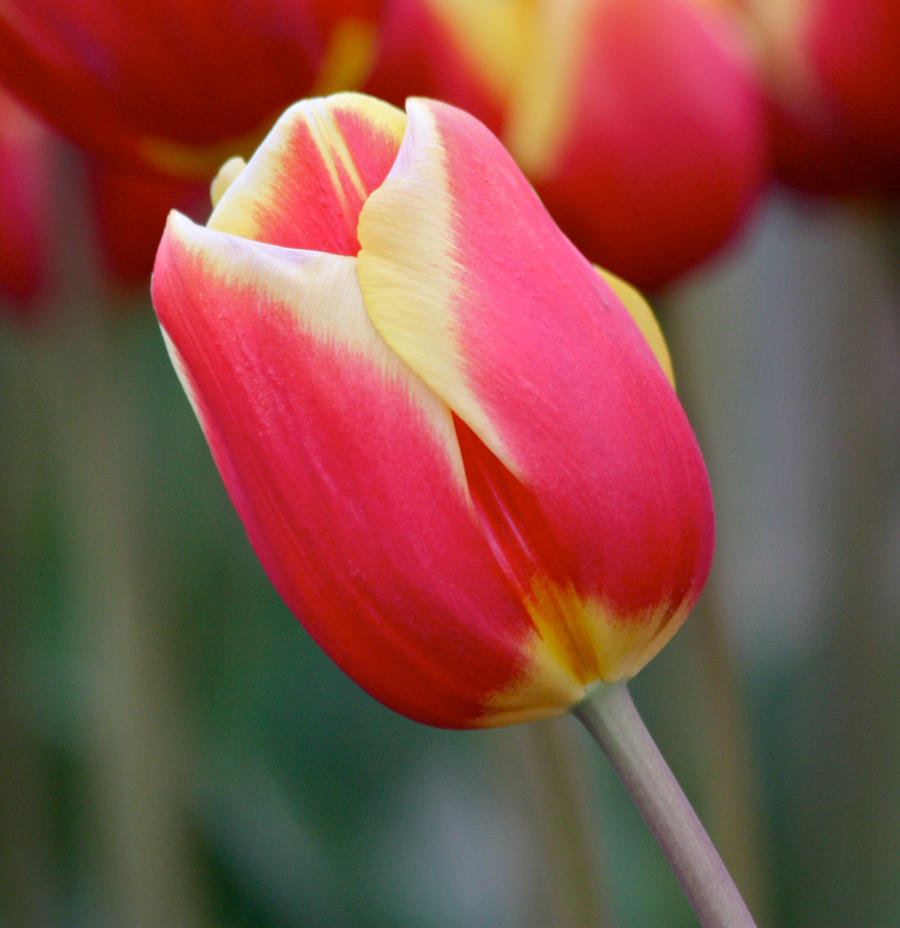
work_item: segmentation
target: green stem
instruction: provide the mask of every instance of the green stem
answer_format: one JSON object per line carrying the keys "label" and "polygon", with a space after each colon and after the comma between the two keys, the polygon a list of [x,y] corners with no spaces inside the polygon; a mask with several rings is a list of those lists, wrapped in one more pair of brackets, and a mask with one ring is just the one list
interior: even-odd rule
{"label": "green stem", "polygon": [[128,318],[129,310],[149,314],[149,304],[112,291],[103,273],[95,267],[84,229],[90,227],[90,205],[82,199],[83,179],[73,164],[60,179],[68,193],[61,219],[59,290],[48,309],[37,343],[34,376],[39,386],[55,461],[64,557],[65,617],[60,621],[71,662],[71,711],[79,741],[76,821],[86,876],[85,899],[98,910],[100,923],[154,928],[172,925],[196,928],[207,923],[200,888],[196,880],[189,838],[190,758],[184,709],[178,702],[178,666],[172,655],[172,618],[164,587],[154,583],[149,567],[156,559],[149,547],[153,505],[140,452],[147,444],[134,370],[126,361],[135,320]]}
{"label": "green stem", "polygon": [[742,898],[707,834],[640,717],[625,683],[610,685],[598,685],[573,711],[605,752],[657,840],[687,896],[703,928],[755,928],[755,924]]}
{"label": "green stem", "polygon": [[586,746],[576,739],[577,729],[568,727],[569,719],[553,719],[512,727],[508,733],[516,748],[515,769],[524,784],[519,794],[526,798],[530,820],[534,823],[534,838],[540,859],[540,875],[531,890],[535,898],[535,923],[544,926],[604,926],[612,924],[597,837],[599,823],[594,819],[582,749]]}

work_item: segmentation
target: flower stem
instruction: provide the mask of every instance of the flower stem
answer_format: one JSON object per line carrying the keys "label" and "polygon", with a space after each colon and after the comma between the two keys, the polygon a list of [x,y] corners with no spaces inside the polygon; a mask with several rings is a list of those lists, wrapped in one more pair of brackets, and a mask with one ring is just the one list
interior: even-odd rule
{"label": "flower stem", "polygon": [[582,750],[587,746],[575,737],[580,733],[568,726],[569,719],[551,719],[510,727],[508,743],[514,746],[514,768],[505,772],[507,785],[512,775],[519,776],[516,793],[526,804],[528,818],[533,824],[533,838],[539,871],[529,890],[532,894],[533,924],[544,926],[606,926],[612,924],[597,833],[600,825],[591,802]]}
{"label": "flower stem", "polygon": [[755,924],[742,898],[707,834],[640,717],[625,683],[597,686],[573,711],[602,748],[644,817],[683,888],[703,928],[755,928]]}

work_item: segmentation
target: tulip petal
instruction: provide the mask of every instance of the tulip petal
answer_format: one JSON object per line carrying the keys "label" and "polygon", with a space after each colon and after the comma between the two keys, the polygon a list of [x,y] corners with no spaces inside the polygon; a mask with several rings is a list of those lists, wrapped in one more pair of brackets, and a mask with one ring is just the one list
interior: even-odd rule
{"label": "tulip petal", "polygon": [[484,127],[463,112],[433,101],[409,100],[408,127],[397,160],[385,183],[369,198],[360,216],[358,273],[367,310],[385,340],[455,412],[470,490],[509,580],[525,589],[545,645],[563,630],[560,648],[577,674],[611,679],[635,673],[676,630],[703,586],[712,552],[712,507],[705,467],[688,422],[664,373],[637,326],[612,289],[558,230],[502,146]]}
{"label": "tulip petal", "polygon": [[359,247],[356,235],[357,218],[366,196],[383,181],[395,159],[405,127],[406,116],[393,106],[361,94],[348,93],[301,101],[285,111],[266,140],[218,199],[208,227],[250,239],[287,247],[311,249],[344,255],[355,255]]}
{"label": "tulip petal", "polygon": [[652,309],[637,289],[618,276],[600,267],[595,267],[627,310],[638,327],[655,356],[671,385],[675,388],[675,376],[668,348],[658,322]]}
{"label": "tulip petal", "polygon": [[409,95],[426,96],[450,101],[471,113],[491,127],[498,128],[503,124],[507,102],[528,63],[524,58],[528,48],[526,37],[532,18],[528,5],[518,0],[396,0],[388,0],[384,4],[378,30],[378,53],[371,73],[363,86],[368,93],[401,104]]}
{"label": "tulip petal", "polygon": [[471,505],[451,412],[388,348],[365,313],[353,258],[277,248],[200,227],[173,213],[160,247],[153,279],[154,303],[174,361],[203,427],[223,479],[260,560],[283,598],[326,652],[374,697],[414,719],[448,727],[496,725],[562,713],[584,695],[580,682],[545,649],[535,652],[533,622],[492,557]]}

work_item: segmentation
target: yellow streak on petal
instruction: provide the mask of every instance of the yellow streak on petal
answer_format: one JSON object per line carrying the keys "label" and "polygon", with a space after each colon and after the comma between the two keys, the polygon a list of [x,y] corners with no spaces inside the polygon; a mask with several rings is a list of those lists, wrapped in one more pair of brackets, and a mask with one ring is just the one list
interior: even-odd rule
{"label": "yellow streak on petal", "polygon": [[666,643],[680,626],[687,613],[686,609],[674,610],[664,604],[650,609],[644,614],[623,617],[598,597],[582,598],[570,585],[563,587],[539,576],[532,584],[530,598],[526,605],[542,640],[553,655],[571,669],[573,675],[583,686],[597,679],[609,683],[634,676]]}
{"label": "yellow streak on petal", "polygon": [[337,24],[331,34],[323,63],[317,76],[315,84],[310,96],[325,96],[333,93],[360,86],[370,71],[375,57],[376,39],[376,25],[363,19],[347,18]]}
{"label": "yellow streak on petal", "polygon": [[533,180],[538,180],[551,170],[571,121],[571,109],[575,97],[574,90],[582,62],[588,53],[588,22],[596,6],[596,0],[551,0],[541,5],[542,16],[530,32],[531,44],[527,54],[528,67],[522,70],[512,99],[503,140],[525,173]]}
{"label": "yellow streak on petal", "polygon": [[362,94],[349,92],[300,101],[286,110],[240,174],[227,189],[210,217],[209,227],[247,238],[255,239],[261,237],[258,207],[265,195],[276,195],[285,168],[303,169],[290,160],[291,141],[297,122],[305,123],[326,170],[336,195],[342,204],[347,204],[346,193],[341,182],[339,168],[345,172],[351,183],[363,199],[368,193],[335,117],[335,112],[352,110],[375,126],[384,127],[399,140],[405,130],[406,116],[402,111],[384,102]]}
{"label": "yellow streak on petal", "polygon": [[[465,371],[465,358],[454,328],[454,306],[457,275],[451,228],[452,202],[447,180],[442,142],[427,101],[411,98],[407,101],[408,125],[398,157],[384,184],[370,195],[360,214],[358,235],[361,246],[357,267],[365,303],[373,323],[394,351],[446,402],[452,396],[452,408],[493,452],[505,462],[511,460],[490,419],[469,386]],[[423,191],[429,214],[422,211]]]}
{"label": "yellow streak on petal", "polygon": [[528,56],[533,46],[533,35],[537,21],[538,0],[436,0],[429,0],[433,10],[455,38],[459,48],[467,57],[471,65],[484,80],[489,91],[499,103],[508,100],[529,66]]}
{"label": "yellow streak on petal", "polygon": [[213,208],[217,205],[228,188],[246,166],[246,160],[235,155],[224,163],[210,185],[210,197]]}
{"label": "yellow streak on petal", "polygon": [[625,307],[637,325],[672,386],[675,387],[675,376],[670,356],[665,339],[652,309],[637,290],[621,278],[605,269],[595,266],[595,268],[613,290]]}
{"label": "yellow streak on petal", "polygon": [[[366,311],[357,279],[355,258],[262,244],[198,225],[174,210],[167,221],[165,236],[176,240],[185,251],[198,258],[205,274],[227,281],[230,287],[249,287],[276,312],[289,314],[299,330],[309,333],[319,341],[340,345],[350,353],[365,359],[373,369],[380,371],[386,382],[402,387],[420,416],[423,428],[427,429],[446,455],[447,463],[465,500],[470,501],[464,466],[450,409],[391,350],[374,327]],[[202,425],[204,420],[181,356],[166,337],[174,366]]]}
{"label": "yellow streak on petal", "polygon": [[523,677],[505,688],[490,695],[486,701],[487,707],[485,713],[478,721],[478,726],[487,728],[557,717],[564,714],[585,697],[585,686],[560,659],[553,649],[538,633],[522,646],[526,654],[527,668]]}
{"label": "yellow streak on petal", "polygon": [[338,169],[343,168],[358,193],[364,198],[368,193],[357,169],[350,151],[334,117],[333,109],[326,98],[315,98],[300,104],[304,109],[314,142],[328,171],[334,187],[340,199],[346,204],[346,194],[340,182]]}
{"label": "yellow streak on petal", "polygon": [[595,681],[610,683],[633,677],[664,647],[685,620],[688,610],[657,607],[643,615],[620,618],[598,598],[583,599],[570,587],[562,587],[540,576],[532,583],[531,594],[525,604],[537,630],[530,644],[529,670],[524,678],[494,695],[483,721],[485,727],[551,717],[564,713],[584,698],[587,686]]}

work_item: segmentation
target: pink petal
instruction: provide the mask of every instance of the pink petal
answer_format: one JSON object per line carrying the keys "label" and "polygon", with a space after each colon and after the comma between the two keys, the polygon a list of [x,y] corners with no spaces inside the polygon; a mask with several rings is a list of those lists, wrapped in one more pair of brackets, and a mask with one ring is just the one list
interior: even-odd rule
{"label": "pink petal", "polygon": [[350,93],[301,101],[285,111],[262,146],[221,197],[209,221],[209,227],[245,237],[287,247],[311,249],[354,256],[359,248],[355,229],[364,198],[383,181],[395,159],[406,124],[406,116],[394,107],[364,95]]}
{"label": "pink petal", "polygon": [[[712,505],[705,467],[689,424],[664,373],[631,316],[608,285],[560,233],[502,146],[480,123],[457,109],[433,101],[409,100],[409,127],[396,163],[384,185],[369,198],[360,217],[359,277],[368,313],[388,343],[454,411],[465,426],[458,429],[473,497],[512,582],[558,613],[548,618],[538,608],[536,621],[551,630],[568,626],[580,672],[611,678],[636,672],[676,629],[699,594],[710,564],[713,532]],[[596,650],[618,634],[612,665]]]}
{"label": "pink petal", "polygon": [[448,727],[491,725],[560,713],[581,697],[580,682],[546,656],[528,615],[494,561],[472,511],[450,410],[386,347],[365,313],[352,258],[276,248],[198,227],[176,214],[171,218],[158,255],[153,282],[154,303],[173,356],[200,419],[223,479],[259,558],[287,604],[335,661],[378,700],[415,719]]}

